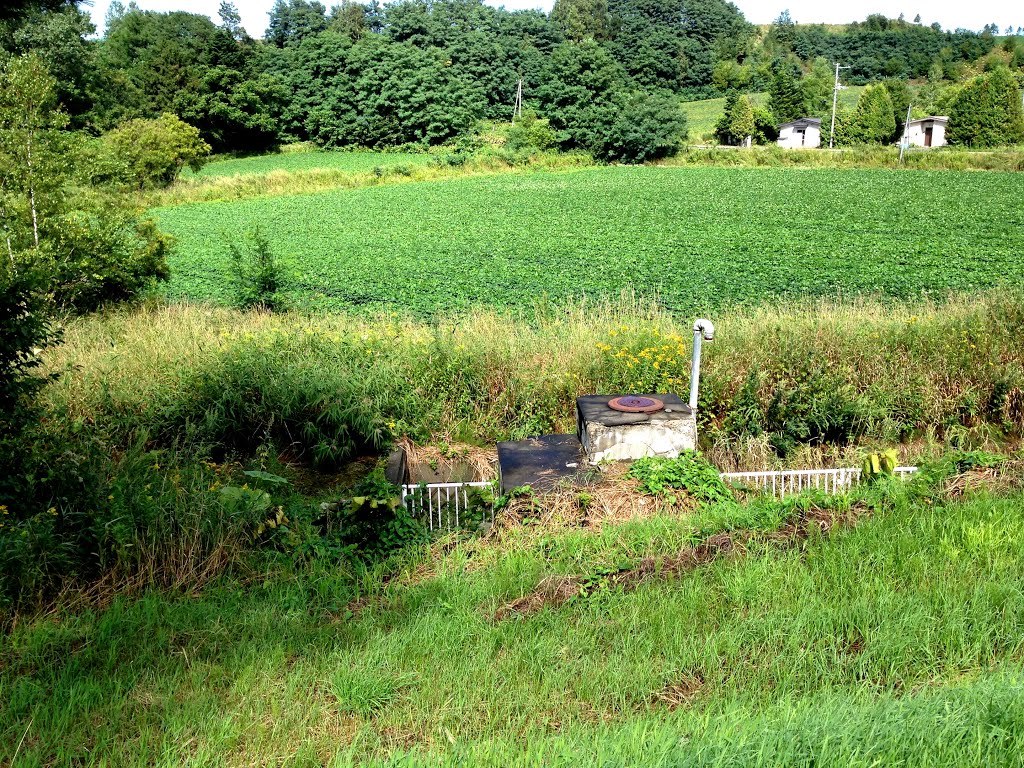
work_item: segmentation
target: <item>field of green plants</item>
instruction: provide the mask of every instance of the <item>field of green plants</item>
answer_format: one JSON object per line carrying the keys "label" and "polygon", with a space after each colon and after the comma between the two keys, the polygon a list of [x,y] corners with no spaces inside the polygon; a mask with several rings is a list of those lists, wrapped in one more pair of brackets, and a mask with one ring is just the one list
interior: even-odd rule
{"label": "field of green plants", "polygon": [[295,305],[319,309],[408,311],[421,316],[484,304],[498,308],[529,306],[534,300],[617,296],[628,287],[642,296],[657,296],[668,309],[690,312],[792,296],[850,296],[863,293],[902,298],[1024,281],[1024,209],[1021,205],[1022,177],[1018,174],[769,169],[614,167],[559,173],[510,174],[237,201],[179,205],[155,210],[160,226],[178,239],[168,291],[172,297],[228,303],[232,292],[227,244],[259,225],[276,255],[287,264],[288,298]]}
{"label": "field of green plants", "polygon": [[189,175],[201,178],[210,178],[239,175],[265,174],[276,171],[285,171],[289,172],[326,169],[357,173],[370,171],[378,167],[383,168],[404,165],[412,167],[426,164],[430,159],[430,155],[422,153],[379,152],[365,151],[304,151],[300,152],[287,152],[249,157],[215,160],[205,165],[198,173]]}

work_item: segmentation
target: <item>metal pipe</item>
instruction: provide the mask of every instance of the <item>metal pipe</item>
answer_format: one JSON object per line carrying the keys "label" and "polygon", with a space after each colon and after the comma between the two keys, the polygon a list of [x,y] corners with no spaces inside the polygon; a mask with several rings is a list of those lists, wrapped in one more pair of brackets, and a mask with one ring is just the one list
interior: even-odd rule
{"label": "metal pipe", "polygon": [[709,320],[701,318],[696,320],[693,327],[694,333],[693,356],[692,355],[689,407],[694,413],[697,408],[700,370],[701,348],[702,340],[712,341],[714,337],[714,324]]}

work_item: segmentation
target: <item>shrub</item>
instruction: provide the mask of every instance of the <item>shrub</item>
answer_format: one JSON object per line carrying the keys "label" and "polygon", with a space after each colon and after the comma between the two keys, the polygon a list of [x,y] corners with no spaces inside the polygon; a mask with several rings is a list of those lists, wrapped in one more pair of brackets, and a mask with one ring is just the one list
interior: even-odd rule
{"label": "shrub", "polygon": [[41,364],[39,353],[58,338],[42,296],[43,283],[37,271],[29,269],[14,270],[4,261],[0,266],[0,433],[5,422],[10,426],[31,397],[46,383],[47,378],[32,373]]}
{"label": "shrub", "polygon": [[611,162],[639,163],[673,156],[678,152],[687,134],[685,116],[675,99],[639,93],[619,97],[609,104],[594,108],[590,113],[591,124],[585,144],[596,159]]}
{"label": "shrub", "polygon": [[520,119],[507,129],[505,146],[511,151],[536,150],[541,151],[550,149],[556,144],[556,135],[549,125],[548,121],[538,118],[534,112],[526,112]]}
{"label": "shrub", "polygon": [[202,167],[212,148],[201,138],[199,130],[170,113],[164,113],[159,118],[131,120],[102,137],[105,152],[106,175],[140,189],[169,186],[176,178],[186,165],[196,172]]}
{"label": "shrub", "polygon": [[342,507],[340,526],[340,538],[343,543],[354,548],[356,554],[365,559],[378,558],[403,547],[426,541],[426,532],[422,523],[412,518],[406,508],[401,504],[400,491],[385,480],[382,471],[378,469],[361,482],[354,488],[352,497]]}
{"label": "shrub", "polygon": [[275,255],[267,238],[258,226],[245,237],[241,245],[232,241],[227,246],[232,268],[235,305],[242,309],[256,309],[268,311],[277,311],[283,309],[284,303],[282,292],[285,285],[285,272],[282,263]]}

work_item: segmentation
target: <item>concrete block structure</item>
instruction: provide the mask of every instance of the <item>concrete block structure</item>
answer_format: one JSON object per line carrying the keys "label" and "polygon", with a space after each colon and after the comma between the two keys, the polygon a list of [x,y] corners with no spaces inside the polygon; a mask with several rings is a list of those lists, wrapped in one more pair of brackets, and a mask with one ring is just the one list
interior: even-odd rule
{"label": "concrete block structure", "polygon": [[689,406],[674,394],[649,395],[664,402],[664,409],[651,413],[630,413],[614,410],[608,402],[616,396],[600,395],[583,396],[577,399],[577,435],[588,460],[594,464],[604,461],[629,461],[649,456],[676,458],[682,451],[695,449],[697,441],[696,416]]}

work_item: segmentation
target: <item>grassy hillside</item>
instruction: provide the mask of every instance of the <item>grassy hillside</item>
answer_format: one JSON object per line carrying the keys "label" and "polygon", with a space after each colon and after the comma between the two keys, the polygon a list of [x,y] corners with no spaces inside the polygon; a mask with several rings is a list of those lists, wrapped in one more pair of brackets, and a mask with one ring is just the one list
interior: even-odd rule
{"label": "grassy hillside", "polygon": [[901,173],[884,171],[613,167],[566,173],[509,174],[157,209],[160,226],[178,239],[168,291],[171,297],[229,302],[230,274],[226,246],[259,223],[274,252],[288,264],[289,296],[295,305],[329,309],[394,310],[431,314],[485,304],[495,307],[523,307],[540,298],[616,297],[626,287],[680,311],[708,311],[738,302],[758,302],[785,296],[838,296],[865,292],[897,297],[919,296],[923,291],[969,290],[1024,279],[1018,177],[1012,174]]}
{"label": "grassy hillside", "polygon": [[[718,766],[1017,765],[1024,746],[1024,563],[1018,553],[1024,530],[1024,496],[952,498],[931,480],[902,488],[898,485],[850,501],[708,506],[694,513],[567,528],[505,522],[502,535],[487,540],[454,538],[365,571],[314,568],[297,579],[289,569],[269,569],[247,580],[223,579],[195,598],[150,594],[137,601],[116,600],[106,611],[46,617],[20,626],[0,646],[0,761],[27,765],[352,765],[374,759],[393,765],[587,766],[620,764]],[[672,572],[653,570],[624,588],[621,573],[695,551],[708,540],[738,542],[733,549]],[[576,585],[568,600],[544,598],[555,584]],[[820,521],[841,519],[829,533],[818,533]]]}
{"label": "grassy hillside", "polygon": [[[682,103],[682,107],[687,117],[689,132],[689,139],[691,143],[697,143],[713,139],[714,126],[724,111],[725,97],[705,100]],[[855,105],[863,86],[851,86],[840,92],[840,103],[844,106],[852,109]],[[755,106],[767,106],[768,94],[764,91],[750,94],[752,102]]]}

